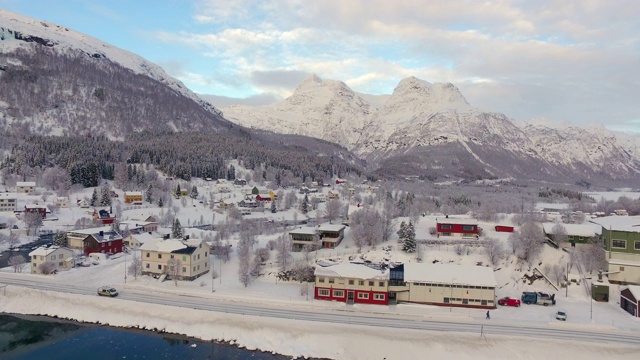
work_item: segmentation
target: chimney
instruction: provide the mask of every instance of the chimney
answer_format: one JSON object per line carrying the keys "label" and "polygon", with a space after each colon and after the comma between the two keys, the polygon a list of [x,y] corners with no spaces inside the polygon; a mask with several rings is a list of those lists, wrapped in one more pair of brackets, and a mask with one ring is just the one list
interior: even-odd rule
{"label": "chimney", "polygon": [[104,231],[99,231],[99,236],[102,236],[100,237],[104,236]]}
{"label": "chimney", "polygon": [[190,236],[189,238],[189,235],[185,235],[183,238],[183,240],[189,240]]}

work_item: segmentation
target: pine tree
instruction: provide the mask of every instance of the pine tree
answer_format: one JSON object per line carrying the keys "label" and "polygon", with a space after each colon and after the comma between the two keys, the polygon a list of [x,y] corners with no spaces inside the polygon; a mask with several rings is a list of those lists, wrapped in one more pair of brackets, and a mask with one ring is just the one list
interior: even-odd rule
{"label": "pine tree", "polygon": [[53,241],[53,244],[59,246],[64,247],[68,246],[68,240],[66,232],[62,231],[59,231],[55,233]]}
{"label": "pine tree", "polygon": [[175,190],[175,195],[179,197],[181,196],[181,189],[179,184],[178,184]]}
{"label": "pine tree", "polygon": [[415,230],[414,224],[410,221],[407,225],[405,235],[406,233],[405,240],[403,245],[403,249],[405,252],[412,253],[416,251],[416,247]]}
{"label": "pine tree", "polygon": [[158,199],[158,207],[162,208],[164,204],[163,205],[163,200],[161,195]]}
{"label": "pine tree", "polygon": [[399,238],[398,241],[400,243],[404,243],[405,239],[406,241],[407,229],[407,224],[403,221],[402,221],[399,229],[397,232]]}
{"label": "pine tree", "polygon": [[180,222],[178,218],[177,217],[174,221],[172,228],[172,232],[171,234],[172,238],[182,238],[183,234],[182,228]]}
{"label": "pine tree", "polygon": [[305,194],[303,201],[301,205],[301,211],[303,214],[307,214],[309,211],[309,203],[308,194]]}
{"label": "pine tree", "polygon": [[145,193],[145,201],[152,203],[152,201],[153,189],[152,184],[149,184],[147,189]]}
{"label": "pine tree", "polygon": [[198,186],[194,185],[191,190],[190,195],[190,196],[192,199],[196,199],[198,196],[198,192],[197,187]]}
{"label": "pine tree", "polygon": [[98,197],[97,188],[95,188],[93,192],[92,197],[90,202],[90,206],[94,207],[98,205]]}
{"label": "pine tree", "polygon": [[111,191],[109,186],[106,182],[101,188],[100,205],[101,206],[110,206],[112,202],[111,195]]}

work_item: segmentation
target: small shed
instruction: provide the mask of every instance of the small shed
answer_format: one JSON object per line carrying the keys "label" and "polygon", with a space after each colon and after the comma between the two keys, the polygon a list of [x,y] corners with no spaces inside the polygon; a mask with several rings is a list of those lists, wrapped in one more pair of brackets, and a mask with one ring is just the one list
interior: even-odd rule
{"label": "small shed", "polygon": [[514,231],[514,227],[513,226],[499,225],[495,225],[495,231],[498,232],[504,232],[511,233]]}
{"label": "small shed", "polygon": [[621,308],[629,313],[635,317],[640,317],[640,286],[631,285],[621,291],[620,297],[620,304]]}

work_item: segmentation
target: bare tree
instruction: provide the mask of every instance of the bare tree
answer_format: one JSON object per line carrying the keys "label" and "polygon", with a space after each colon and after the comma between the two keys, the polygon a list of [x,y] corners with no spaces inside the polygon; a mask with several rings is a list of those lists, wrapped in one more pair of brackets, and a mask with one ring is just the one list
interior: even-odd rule
{"label": "bare tree", "polygon": [[252,243],[249,239],[245,238],[240,240],[238,246],[238,253],[239,265],[238,272],[239,280],[246,288],[251,281],[251,251]]}
{"label": "bare tree", "polygon": [[129,266],[128,270],[128,274],[134,276],[134,280],[135,279],[142,274],[142,262],[140,258],[134,254],[131,264]]}
{"label": "bare tree", "polygon": [[557,242],[557,243],[564,242],[568,241],[568,234],[566,228],[560,223],[556,223],[552,228],[553,240]]}
{"label": "bare tree", "polygon": [[351,222],[350,226],[356,245],[359,250],[366,245],[370,245],[374,246],[381,242],[383,238],[383,224],[384,222],[381,215],[371,207],[366,207],[353,213],[350,220]]}
{"label": "bare tree", "polygon": [[519,257],[530,266],[535,260],[542,250],[544,245],[544,234],[539,223],[531,222],[527,222],[522,225],[520,231],[518,239]]}
{"label": "bare tree", "polygon": [[27,225],[27,234],[32,236],[35,232],[37,234],[38,229],[43,225],[42,217],[39,213],[35,212],[28,212],[30,213],[25,213],[23,216],[23,222],[24,220],[26,227]]}
{"label": "bare tree", "polygon": [[486,237],[483,242],[483,248],[485,253],[489,259],[490,263],[494,266],[496,266],[503,254],[503,248],[500,242],[496,238]]}
{"label": "bare tree", "polygon": [[287,269],[289,261],[291,249],[291,240],[287,234],[283,234],[278,237],[276,247],[277,252],[276,261],[278,265],[280,271],[283,271]]}
{"label": "bare tree", "polygon": [[167,275],[174,281],[174,285],[177,286],[179,280],[181,280],[182,276],[182,270],[183,264],[181,260],[177,258],[172,258],[167,261]]}
{"label": "bare tree", "polygon": [[608,265],[607,263],[604,249],[602,245],[602,241],[597,238],[591,238],[588,243],[584,246],[580,248],[580,258],[585,267],[585,270],[589,271],[590,274],[595,271],[602,270],[606,269]]}
{"label": "bare tree", "polygon": [[26,260],[25,259],[22,255],[15,255],[11,257],[10,257],[8,261],[8,265],[12,267],[15,273],[21,273],[25,264]]}
{"label": "bare tree", "polygon": [[416,249],[416,261],[420,263],[421,262],[424,260],[424,245],[418,243]]}
{"label": "bare tree", "polygon": [[77,220],[76,219],[75,226],[74,224],[75,229],[85,229],[91,226],[92,226],[92,221],[93,220],[87,217],[83,217]]}
{"label": "bare tree", "polygon": [[56,269],[55,264],[49,261],[48,261],[39,265],[38,268],[39,272],[43,274],[48,275],[54,273]]}

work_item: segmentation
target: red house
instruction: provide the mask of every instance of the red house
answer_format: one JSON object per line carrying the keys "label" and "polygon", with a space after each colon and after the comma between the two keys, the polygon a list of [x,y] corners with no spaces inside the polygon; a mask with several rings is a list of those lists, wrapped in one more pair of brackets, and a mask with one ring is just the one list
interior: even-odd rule
{"label": "red house", "polygon": [[123,239],[120,234],[114,231],[100,231],[100,233],[88,235],[83,241],[83,254],[88,255],[94,253],[115,254],[123,251]]}
{"label": "red house", "polygon": [[33,204],[27,204],[29,205],[25,205],[24,212],[25,214],[32,213],[38,213],[41,217],[42,219],[46,219],[47,208],[43,205]]}
{"label": "red house", "polygon": [[346,183],[346,180],[338,178],[338,179],[335,180],[335,184],[338,185]]}
{"label": "red house", "polygon": [[440,218],[436,219],[437,223],[437,231],[438,237],[443,236],[448,236],[468,238],[476,237],[477,238],[479,234],[478,222],[474,219],[464,218],[449,218],[448,216],[444,218]]}
{"label": "red house", "polygon": [[270,202],[272,199],[270,195],[262,194],[258,194],[255,199],[256,201],[261,202]]}
{"label": "red house", "polygon": [[495,227],[495,231],[498,232],[504,232],[511,233],[514,231],[514,227],[513,226],[497,225]]}
{"label": "red house", "polygon": [[112,216],[108,210],[104,209],[94,209],[93,215],[93,219],[100,222],[104,225],[108,225],[113,223],[115,220],[115,216]]}
{"label": "red house", "polygon": [[342,263],[326,267],[318,266],[315,271],[315,291],[314,298],[320,300],[327,300],[343,302],[350,304],[358,303],[371,304],[388,305],[389,301],[388,296],[389,271],[376,269],[362,264]]}

